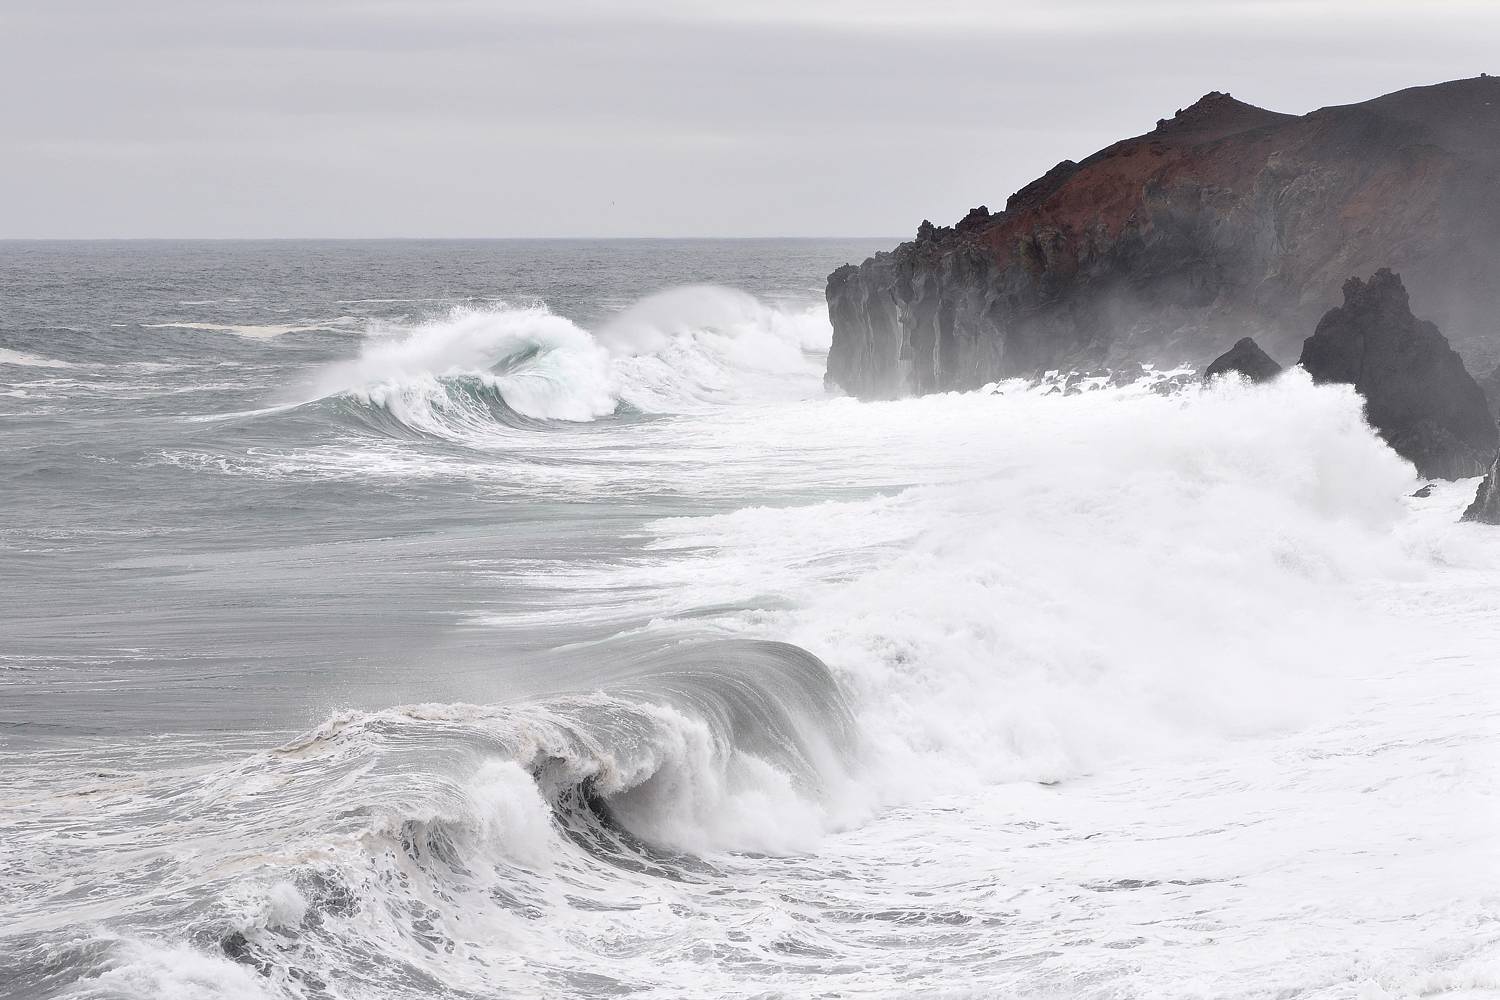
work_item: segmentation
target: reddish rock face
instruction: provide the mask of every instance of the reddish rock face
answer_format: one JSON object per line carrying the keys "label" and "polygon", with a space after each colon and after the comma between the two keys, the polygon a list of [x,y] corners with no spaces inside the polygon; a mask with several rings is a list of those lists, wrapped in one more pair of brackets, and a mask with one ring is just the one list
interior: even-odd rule
{"label": "reddish rock face", "polygon": [[1357,105],[1321,109],[1300,118],[1259,109],[1215,91],[1140,137],[1121,141],[1077,163],[1065,161],[1012,196],[1003,212],[972,211],[957,228],[924,226],[917,240],[830,275],[828,299],[834,334],[828,381],[858,396],[879,397],[978,386],[989,380],[1059,368],[1150,362],[1203,364],[1240,337],[1252,336],[1274,356],[1295,356],[1306,332],[1339,297],[1344,279],[1388,266],[1402,272],[1412,295],[1478,371],[1500,359],[1500,79],[1480,77],[1399,92]]}

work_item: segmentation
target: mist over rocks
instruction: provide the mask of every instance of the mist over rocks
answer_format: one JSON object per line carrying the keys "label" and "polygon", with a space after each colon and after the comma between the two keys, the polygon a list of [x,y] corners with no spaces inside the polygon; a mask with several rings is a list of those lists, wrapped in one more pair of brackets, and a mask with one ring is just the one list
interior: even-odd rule
{"label": "mist over rocks", "polygon": [[1414,317],[1401,276],[1381,267],[1367,281],[1351,277],[1343,286],[1344,304],[1328,311],[1304,345],[1299,363],[1317,383],[1349,383],[1365,398],[1367,419],[1394,450],[1413,463],[1423,477],[1457,479],[1480,474],[1496,452],[1498,434],[1484,394],[1435,324]]}
{"label": "mist over rocks", "polygon": [[1283,368],[1260,348],[1252,338],[1246,337],[1236,342],[1231,349],[1213,361],[1204,372],[1204,381],[1226,374],[1240,374],[1253,383],[1264,382],[1280,374]]}
{"label": "mist over rocks", "polygon": [[1079,161],[1065,160],[1011,196],[1000,213],[980,205],[951,228],[924,221],[916,239],[830,274],[826,292],[833,333],[826,382],[863,399],[978,388],[988,382],[1058,370],[1127,367],[1135,363],[1205,366],[1226,344],[1251,335],[1271,356],[1293,357],[1348,275],[1390,266],[1401,272],[1428,314],[1477,369],[1488,370],[1500,357],[1500,220],[1500,78],[1480,77],[1403,90],[1359,104],[1323,108],[1300,117],[1269,111],[1214,91],[1142,135],[1121,141]]}

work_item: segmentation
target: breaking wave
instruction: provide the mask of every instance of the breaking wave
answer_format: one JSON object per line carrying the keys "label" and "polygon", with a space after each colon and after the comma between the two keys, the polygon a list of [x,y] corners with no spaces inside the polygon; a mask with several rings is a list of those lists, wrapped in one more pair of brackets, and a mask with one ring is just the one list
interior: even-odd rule
{"label": "breaking wave", "polygon": [[822,656],[861,692],[862,719],[900,796],[963,791],[977,783],[1066,780],[1125,761],[1197,752],[1207,744],[1298,727],[1356,692],[1354,664],[1379,659],[1391,640],[1360,602],[1361,588],[1412,579],[1430,559],[1428,529],[1411,522],[1405,499],[1416,485],[1412,470],[1365,424],[1361,399],[1347,387],[1319,387],[1295,370],[1271,386],[1228,384],[1161,395],[1150,384],[1064,397],[1019,390],[998,398],[976,394],[864,407],[839,402],[819,432],[831,437],[845,418],[901,455],[930,446],[968,465],[956,483],[935,470],[892,499],[855,505],[853,518],[828,517],[808,508],[744,511],[670,529],[671,544],[697,553],[704,579],[732,580],[742,547],[773,537],[786,554],[823,545],[855,552],[862,538],[894,538],[885,558],[806,578],[788,595],[800,610],[783,618],[781,634]]}
{"label": "breaking wave", "polygon": [[[214,896],[213,906],[188,916],[188,947],[121,932],[71,942],[66,961],[89,969],[70,996],[263,996],[316,991],[323,983],[366,984],[367,977],[433,983],[453,974],[456,949],[541,946],[547,916],[609,914],[641,908],[631,887],[656,882],[705,883],[737,852],[788,854],[809,849],[829,825],[849,821],[835,810],[851,779],[857,737],[850,711],[827,668],[807,652],[782,643],[732,640],[681,644],[621,663],[608,690],[507,707],[449,704],[342,713],[279,749],[201,774],[183,772],[170,800],[182,821],[217,823],[218,872],[205,877],[167,865],[158,872],[154,903],[169,910],[186,891]],[[578,952],[552,971],[554,989],[565,989],[570,970],[586,968],[586,946],[553,942],[553,953]],[[492,986],[508,981],[502,968],[479,978]],[[528,971],[510,983],[517,989],[535,981]],[[246,867],[262,873],[249,880],[231,874]],[[130,795],[127,785],[108,791],[121,801]],[[378,969],[368,963],[372,947],[382,955]]]}
{"label": "breaking wave", "polygon": [[534,421],[588,422],[620,412],[686,413],[750,397],[800,395],[817,386],[821,371],[815,352],[826,349],[831,331],[820,309],[785,311],[763,304],[744,292],[711,286],[688,286],[649,296],[591,332],[542,306],[457,307],[442,317],[412,326],[373,327],[357,358],[325,367],[311,383],[315,398],[345,400],[374,413],[373,424],[474,443],[504,428],[535,427]]}
{"label": "breaking wave", "polygon": [[1359,601],[1360,589],[1419,577],[1448,525],[1411,519],[1406,497],[1417,485],[1412,470],[1365,424],[1360,398],[1346,386],[1318,387],[1297,370],[1270,386],[1225,384],[1161,395],[1153,384],[1101,388],[1068,398],[1043,385],[870,404],[838,399],[756,420],[756,444],[768,457],[760,476],[804,476],[790,455],[837,455],[838,474],[902,486],[865,498],[757,506],[652,524],[658,559],[594,571],[578,567],[564,585],[592,592],[660,593],[663,616],[710,605],[735,609],[718,619],[724,628],[749,629],[796,642],[826,660],[851,690],[891,802],[995,781],[1063,781],[1119,761],[1190,752],[1207,744],[1292,727],[1351,696],[1350,665],[1380,657],[1391,640]]}

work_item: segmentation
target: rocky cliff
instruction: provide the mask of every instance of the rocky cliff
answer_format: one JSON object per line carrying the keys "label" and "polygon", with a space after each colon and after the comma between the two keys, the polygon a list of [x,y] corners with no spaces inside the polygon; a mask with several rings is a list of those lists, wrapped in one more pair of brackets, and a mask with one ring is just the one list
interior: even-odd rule
{"label": "rocky cliff", "polygon": [[922,223],[915,240],[830,275],[826,294],[834,335],[828,363],[828,382],[867,399],[973,387],[998,378],[1135,362],[1204,364],[1240,337],[1253,336],[1273,357],[1294,358],[1306,332],[1337,299],[1343,280],[1387,266],[1401,271],[1413,293],[1476,370],[1488,371],[1500,354],[1500,79],[1483,77],[1406,90],[1356,105],[1325,108],[1300,117],[1270,112],[1213,92],[1144,135],[1117,143],[1078,162],[1064,161],[1010,197],[1001,213],[980,206],[951,228]]}
{"label": "rocky cliff", "polygon": [[1402,279],[1387,269],[1380,269],[1367,281],[1352,277],[1343,286],[1344,303],[1326,313],[1304,346],[1298,363],[1317,381],[1352,384],[1365,399],[1366,417],[1392,448],[1415,465],[1422,476],[1455,479],[1483,474],[1500,443],[1485,395],[1435,324],[1414,317]]}

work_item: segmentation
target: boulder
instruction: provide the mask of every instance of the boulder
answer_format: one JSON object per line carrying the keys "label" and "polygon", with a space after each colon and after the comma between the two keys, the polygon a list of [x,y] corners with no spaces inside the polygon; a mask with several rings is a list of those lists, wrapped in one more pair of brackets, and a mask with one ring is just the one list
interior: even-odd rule
{"label": "boulder", "polygon": [[1392,448],[1415,465],[1424,478],[1458,479],[1481,474],[1490,463],[1500,441],[1483,392],[1434,323],[1415,319],[1401,277],[1382,267],[1367,282],[1353,277],[1343,285],[1344,303],[1325,314],[1303,346],[1300,362],[1317,383],[1350,383],[1365,398],[1367,419]]}
{"label": "boulder", "polygon": [[1232,348],[1213,361],[1206,370],[1204,377],[1206,381],[1222,375],[1237,373],[1254,383],[1265,382],[1284,370],[1249,337],[1244,337],[1234,344]]}

